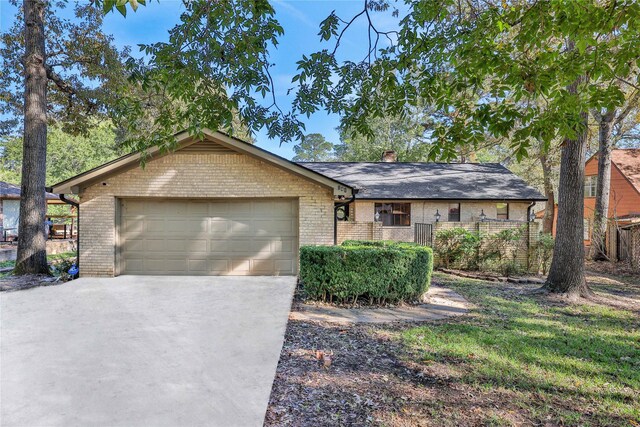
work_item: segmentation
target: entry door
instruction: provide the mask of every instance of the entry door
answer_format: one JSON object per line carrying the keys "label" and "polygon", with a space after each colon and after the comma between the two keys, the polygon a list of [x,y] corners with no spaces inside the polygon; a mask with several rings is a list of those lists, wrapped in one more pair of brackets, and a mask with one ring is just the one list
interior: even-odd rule
{"label": "entry door", "polygon": [[167,200],[123,199],[121,203],[120,230],[120,271],[125,274],[187,275],[296,275],[298,244],[298,204],[296,199],[190,200]]}

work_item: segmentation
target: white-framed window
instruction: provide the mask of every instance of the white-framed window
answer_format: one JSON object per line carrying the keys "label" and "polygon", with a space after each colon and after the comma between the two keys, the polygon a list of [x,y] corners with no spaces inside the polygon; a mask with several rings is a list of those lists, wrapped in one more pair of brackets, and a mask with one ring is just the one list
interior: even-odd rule
{"label": "white-framed window", "polygon": [[585,177],[585,182],[584,189],[585,197],[596,197],[597,185],[597,175],[592,175],[594,176],[589,176]]}

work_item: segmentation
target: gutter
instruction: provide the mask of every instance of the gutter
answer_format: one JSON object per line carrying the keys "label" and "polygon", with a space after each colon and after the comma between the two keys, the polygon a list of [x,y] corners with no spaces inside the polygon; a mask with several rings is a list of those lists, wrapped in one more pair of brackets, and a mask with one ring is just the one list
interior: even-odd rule
{"label": "gutter", "polygon": [[337,245],[337,212],[339,208],[347,206],[354,202],[356,198],[356,195],[358,191],[357,189],[353,189],[352,195],[350,199],[348,201],[334,205],[334,239],[334,246]]}
{"label": "gutter", "polygon": [[[76,224],[77,230],[77,235],[78,237],[76,245],[76,265],[79,272],[80,264],[80,229],[79,231],[80,223],[80,205],[76,202],[65,197],[65,194],[59,194],[58,196],[61,201],[69,205],[76,207],[77,211],[77,220]],[[46,192],[52,192],[52,188],[48,187],[50,188],[46,188]]]}

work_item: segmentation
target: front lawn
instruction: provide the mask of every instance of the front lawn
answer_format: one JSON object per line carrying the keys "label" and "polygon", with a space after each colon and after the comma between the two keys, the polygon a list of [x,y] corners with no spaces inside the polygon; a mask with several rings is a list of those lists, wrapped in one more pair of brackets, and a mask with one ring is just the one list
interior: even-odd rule
{"label": "front lawn", "polygon": [[[561,300],[534,293],[535,285],[493,283],[434,273],[434,282],[454,289],[475,305],[468,316],[423,325],[339,327],[290,321],[265,425],[325,425],[329,424],[418,426],[423,425],[639,425],[640,411],[640,302],[637,298],[640,280],[617,280],[599,275],[589,275],[598,296],[598,303],[586,302],[570,305]],[[316,348],[334,352],[330,369],[322,368],[313,356]]]}

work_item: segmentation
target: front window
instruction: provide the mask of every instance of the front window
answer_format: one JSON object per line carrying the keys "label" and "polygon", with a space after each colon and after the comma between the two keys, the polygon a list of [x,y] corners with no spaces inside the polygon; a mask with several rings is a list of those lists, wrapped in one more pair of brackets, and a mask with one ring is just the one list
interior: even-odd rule
{"label": "front window", "polygon": [[593,175],[595,176],[588,176],[585,178],[585,182],[584,189],[585,197],[596,197],[597,181],[597,175]]}
{"label": "front window", "polygon": [[457,222],[461,221],[460,220],[460,203],[450,203],[449,206],[448,217],[448,221]]}
{"label": "front window", "polygon": [[411,203],[375,203],[375,220],[382,223],[383,226],[410,226],[411,224],[410,216],[411,212]]}
{"label": "front window", "polygon": [[498,203],[496,204],[497,212],[497,219],[504,220],[508,220],[509,218],[509,207],[508,203]]}

